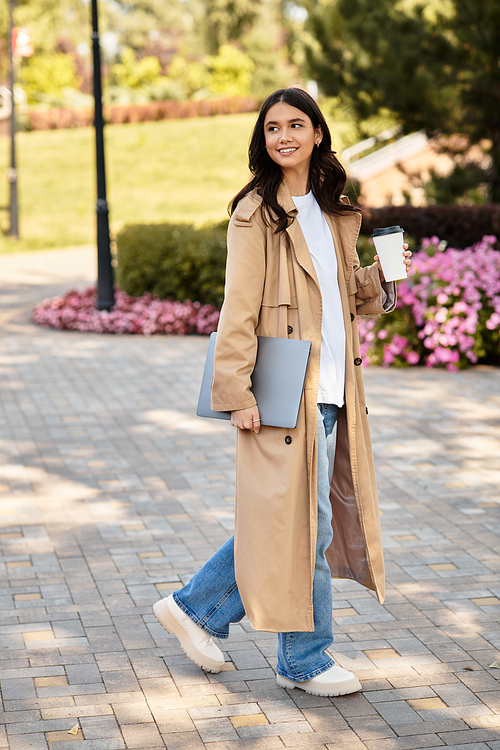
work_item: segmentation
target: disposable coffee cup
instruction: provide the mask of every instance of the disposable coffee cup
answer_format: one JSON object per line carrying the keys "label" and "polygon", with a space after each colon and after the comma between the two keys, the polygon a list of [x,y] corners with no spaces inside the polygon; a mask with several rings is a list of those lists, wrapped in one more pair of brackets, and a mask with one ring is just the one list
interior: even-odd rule
{"label": "disposable coffee cup", "polygon": [[406,279],[407,272],[403,254],[404,231],[399,225],[382,228],[376,228],[373,230],[372,237],[386,281],[392,281]]}

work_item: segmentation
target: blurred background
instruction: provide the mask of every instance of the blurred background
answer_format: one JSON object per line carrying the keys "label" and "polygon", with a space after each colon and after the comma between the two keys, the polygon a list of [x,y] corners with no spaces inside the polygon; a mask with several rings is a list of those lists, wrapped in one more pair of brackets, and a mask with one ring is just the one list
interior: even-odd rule
{"label": "blurred background", "polygon": [[[247,144],[259,104],[274,89],[294,83],[304,84],[319,101],[331,125],[334,145],[350,176],[349,192],[368,208],[409,205],[414,207],[491,205],[500,202],[500,4],[495,0],[472,3],[461,0],[296,0],[99,0],[99,4],[110,220],[113,237],[128,223],[183,222],[198,226],[227,218],[227,203],[247,178]],[[17,0],[13,6],[14,26],[30,31],[35,53],[15,58],[20,240],[9,239],[8,190],[10,96],[8,54],[8,5],[0,4],[0,240],[3,251],[72,247],[95,242],[95,195],[90,2],[86,0]]]}

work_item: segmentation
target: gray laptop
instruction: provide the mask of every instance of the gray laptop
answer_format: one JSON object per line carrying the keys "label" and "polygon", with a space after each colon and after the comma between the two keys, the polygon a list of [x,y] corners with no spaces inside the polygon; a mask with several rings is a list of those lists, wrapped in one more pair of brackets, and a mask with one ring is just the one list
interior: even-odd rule
{"label": "gray laptop", "polygon": [[[259,409],[262,425],[290,428],[296,428],[311,348],[311,342],[302,340],[267,337],[258,337],[258,348],[256,364],[252,377],[252,387]],[[202,417],[207,417],[230,420],[231,413],[215,411],[210,408],[212,383],[214,370],[214,353],[217,333],[211,333],[196,415]]]}

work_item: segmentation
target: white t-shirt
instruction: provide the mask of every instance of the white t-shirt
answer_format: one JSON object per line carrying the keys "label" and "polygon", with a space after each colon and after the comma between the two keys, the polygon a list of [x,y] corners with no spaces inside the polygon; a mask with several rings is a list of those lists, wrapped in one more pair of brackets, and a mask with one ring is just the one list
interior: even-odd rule
{"label": "white t-shirt", "polygon": [[344,402],[346,340],[342,305],[337,273],[337,261],[332,234],[324,216],[312,192],[304,196],[291,196],[298,211],[298,220],[312,258],[321,290],[323,309],[321,339],[321,350],[319,384],[317,402],[342,406]]}

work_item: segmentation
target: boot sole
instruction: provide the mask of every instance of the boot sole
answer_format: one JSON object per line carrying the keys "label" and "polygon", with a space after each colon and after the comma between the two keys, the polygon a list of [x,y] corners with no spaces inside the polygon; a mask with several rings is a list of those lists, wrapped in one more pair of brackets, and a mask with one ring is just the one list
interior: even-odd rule
{"label": "boot sole", "polygon": [[[213,664],[202,663],[202,658],[198,651],[194,649],[188,636],[181,624],[177,621],[168,608],[161,606],[161,600],[153,606],[153,612],[158,622],[167,632],[176,636],[183,651],[192,662],[205,671],[210,673],[217,674],[222,670],[222,666],[217,666]],[[157,614],[161,608],[161,615]]]}
{"label": "boot sole", "polygon": [[304,683],[294,682],[278,674],[277,677],[277,682],[278,686],[288,689],[293,689],[298,688],[311,695],[329,697],[333,697],[350,694],[361,690],[361,685],[357,678],[346,682],[345,685],[334,688],[328,688],[326,685],[323,690],[319,687],[306,687]]}

